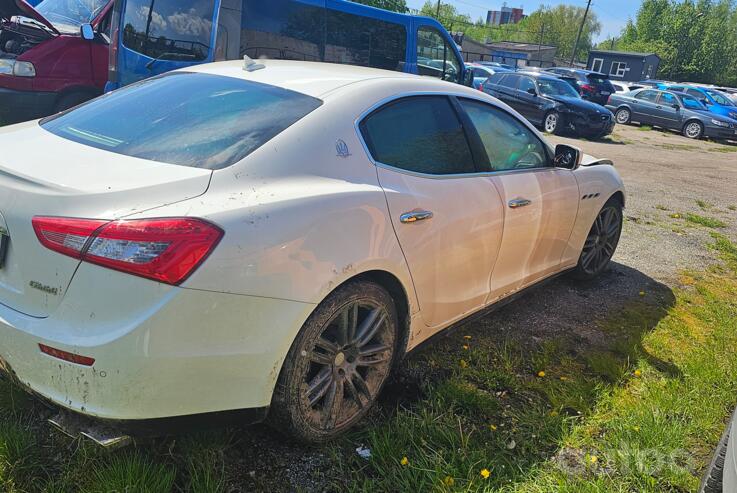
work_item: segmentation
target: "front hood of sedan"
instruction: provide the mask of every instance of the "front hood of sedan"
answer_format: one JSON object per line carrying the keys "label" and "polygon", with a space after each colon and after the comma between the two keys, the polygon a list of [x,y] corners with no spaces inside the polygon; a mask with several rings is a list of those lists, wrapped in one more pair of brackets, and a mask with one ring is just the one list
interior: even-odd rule
{"label": "front hood of sedan", "polygon": [[580,98],[561,96],[555,96],[550,98],[564,104],[572,110],[578,112],[586,114],[609,114],[610,112],[602,106],[592,102],[584,100]]}

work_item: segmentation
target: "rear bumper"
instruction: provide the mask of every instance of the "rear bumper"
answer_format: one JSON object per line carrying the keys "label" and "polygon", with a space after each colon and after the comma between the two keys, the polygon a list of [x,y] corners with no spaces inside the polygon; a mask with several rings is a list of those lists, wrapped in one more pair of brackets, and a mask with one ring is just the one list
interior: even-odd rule
{"label": "rear bumper", "polygon": [[53,111],[57,96],[54,92],[19,91],[0,87],[0,122],[6,124],[17,123],[36,119],[50,115]]}
{"label": "rear bumper", "polygon": [[[0,356],[7,370],[21,386],[57,406],[92,417],[146,427],[150,420],[188,416],[247,409],[257,416],[270,405],[271,397],[283,361],[296,334],[314,306],[297,302],[175,288],[132,277],[117,286],[116,292],[128,299],[117,299],[106,289],[104,294],[89,293],[89,286],[105,286],[104,278],[121,275],[93,266],[83,265],[61,304],[51,317],[44,319],[29,317],[0,304]],[[96,359],[93,366],[76,365],[41,353],[39,344]],[[74,289],[86,284],[85,297]]]}

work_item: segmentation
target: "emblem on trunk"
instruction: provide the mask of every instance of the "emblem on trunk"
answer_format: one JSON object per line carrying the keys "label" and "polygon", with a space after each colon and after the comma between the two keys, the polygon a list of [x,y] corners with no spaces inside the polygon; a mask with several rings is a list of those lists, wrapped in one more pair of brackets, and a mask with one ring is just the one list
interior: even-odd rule
{"label": "emblem on trunk", "polygon": [[30,287],[44,292],[55,296],[59,294],[59,288],[52,287],[48,286],[36,281],[30,281]]}

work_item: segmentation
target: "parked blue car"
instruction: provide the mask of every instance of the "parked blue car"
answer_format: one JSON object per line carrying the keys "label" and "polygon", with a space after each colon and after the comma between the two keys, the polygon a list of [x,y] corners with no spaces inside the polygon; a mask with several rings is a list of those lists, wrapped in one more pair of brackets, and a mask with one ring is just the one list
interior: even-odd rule
{"label": "parked blue car", "polygon": [[471,70],[473,74],[473,87],[477,89],[482,90],[483,83],[491,76],[496,73],[505,72],[513,72],[510,70],[495,66],[483,65],[480,63],[471,63],[466,65],[466,70]]}
{"label": "parked blue car", "polygon": [[661,84],[660,88],[675,92],[685,93],[694,97],[707,107],[710,112],[736,120],[737,120],[737,105],[725,94],[717,90],[709,88],[681,84],[675,85],[669,85]]}

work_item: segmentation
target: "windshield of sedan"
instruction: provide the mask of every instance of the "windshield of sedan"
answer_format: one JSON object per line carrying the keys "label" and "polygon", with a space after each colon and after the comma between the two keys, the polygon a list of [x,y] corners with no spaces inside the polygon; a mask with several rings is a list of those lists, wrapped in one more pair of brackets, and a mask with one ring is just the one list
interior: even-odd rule
{"label": "windshield of sedan", "polygon": [[719,91],[711,90],[704,91],[717,103],[724,106],[734,106],[733,102]]}
{"label": "windshield of sedan", "polygon": [[706,110],[707,108],[698,100],[692,96],[683,94],[679,94],[682,101],[684,108],[694,110]]}
{"label": "windshield of sedan", "polygon": [[579,94],[576,91],[570,84],[562,80],[556,79],[539,79],[537,82],[538,89],[541,94],[545,96],[561,96],[573,98],[580,98]]}
{"label": "windshield of sedan", "polygon": [[60,137],[89,146],[128,156],[172,164],[205,169],[220,169],[236,163],[321,105],[321,100],[299,93],[281,88],[236,78],[209,74],[177,72],[143,81],[108,94],[67,112],[42,120],[41,127]]}
{"label": "windshield of sedan", "polygon": [[60,31],[71,32],[75,32],[79,31],[80,26],[91,22],[95,19],[108,3],[108,0],[44,0],[35,8],[39,13],[48,20]]}

